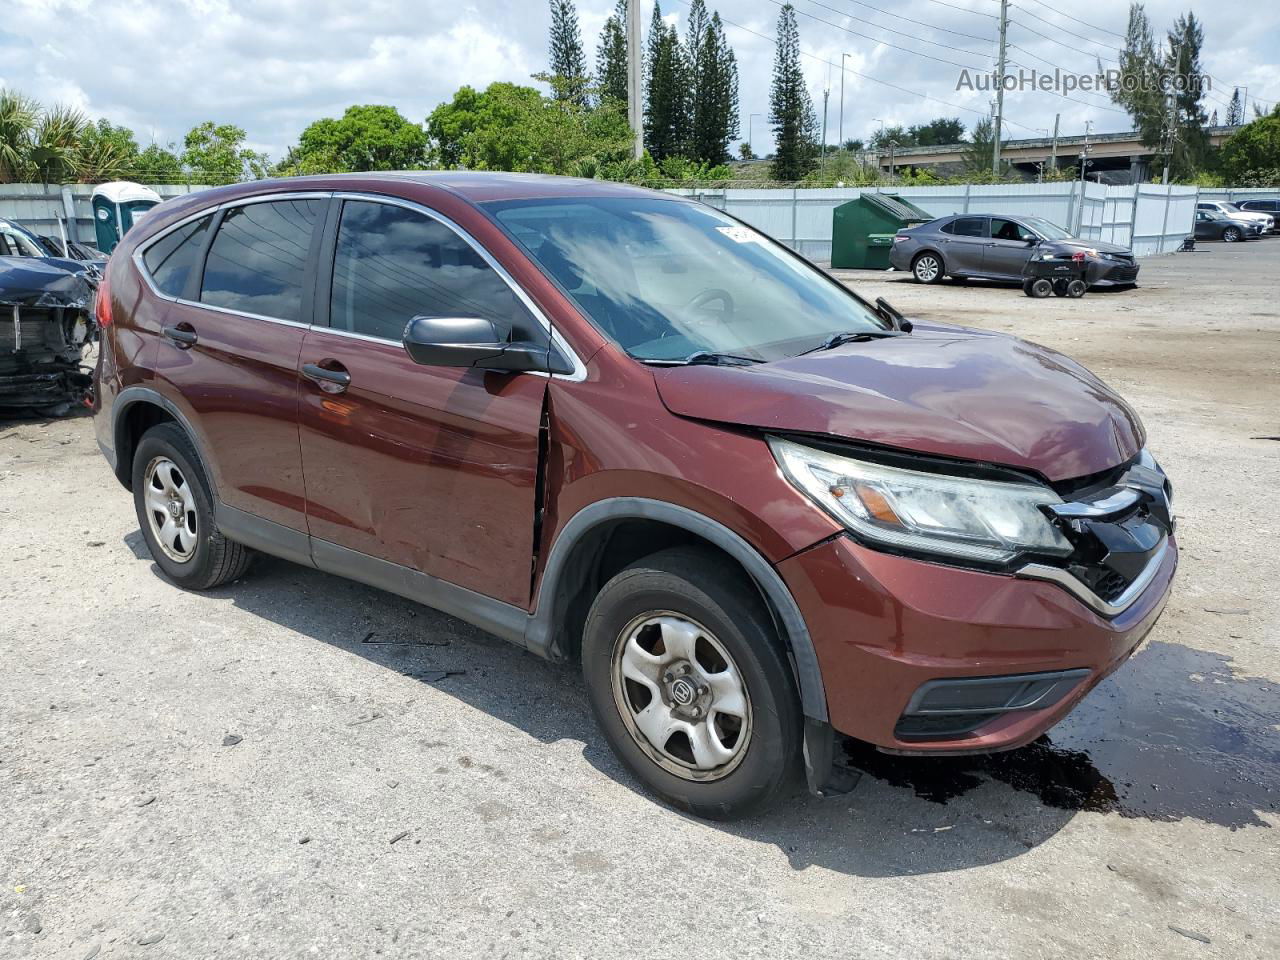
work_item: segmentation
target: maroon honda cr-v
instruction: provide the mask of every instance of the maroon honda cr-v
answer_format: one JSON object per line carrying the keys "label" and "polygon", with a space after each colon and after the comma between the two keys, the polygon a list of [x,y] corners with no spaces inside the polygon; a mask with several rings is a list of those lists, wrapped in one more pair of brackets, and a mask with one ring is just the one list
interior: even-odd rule
{"label": "maroon honda cr-v", "polygon": [[906,320],[885,302],[869,303],[752,227],[694,201],[609,183],[499,173],[336,175],[238,185],[167,201],[131,231],[111,258],[97,309],[103,332],[95,396],[99,444],[133,498],[155,564],[178,586],[203,590],[242,576],[257,550],[361,581],[444,610],[550,659],[580,661],[599,725],[622,761],[660,796],[702,816],[730,818],[771,801],[804,770],[813,791],[839,790],[845,778],[832,753],[839,734],[897,753],[942,754],[1013,749],[1041,735],[1132,652],[1162,610],[1177,563],[1168,482],[1148,451],[1139,418],[1112,390],[1067,357],[1005,335]]}

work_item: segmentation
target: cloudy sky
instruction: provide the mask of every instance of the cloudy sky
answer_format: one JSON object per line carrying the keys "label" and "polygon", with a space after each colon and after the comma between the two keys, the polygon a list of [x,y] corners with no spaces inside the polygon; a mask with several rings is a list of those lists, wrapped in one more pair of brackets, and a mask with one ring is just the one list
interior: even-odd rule
{"label": "cloudy sky", "polygon": [[[279,157],[307,123],[356,103],[390,103],[418,122],[463,83],[481,87],[495,80],[523,82],[546,65],[547,3],[541,0],[144,0],[0,0],[0,83],[48,103],[64,102],[135,129],[140,143],[180,141],[186,130],[207,118],[245,127],[252,146]],[[964,68],[974,77],[994,64],[998,0],[795,0],[806,74],[820,117],[824,87],[829,89],[828,140],[836,142],[840,108],[840,64],[844,53],[844,136],[866,138],[880,125],[919,123],[937,116],[959,116],[969,126],[990,108],[991,92],[956,88]],[[1238,84],[1269,108],[1280,96],[1280,4],[1256,0],[1147,0],[1146,9],[1160,32],[1189,8],[1205,23],[1204,66],[1215,79],[1213,99],[1225,102]],[[1095,72],[1097,57],[1113,60],[1126,24],[1127,3],[1117,0],[1088,4],[1015,0],[1010,15],[1010,60],[1043,71]],[[723,16],[740,64],[742,139],[752,130],[757,153],[771,149],[767,115],[777,0],[707,0]],[[1005,97],[1010,136],[1041,136],[1060,112],[1062,133],[1077,133],[1089,119],[1097,132],[1128,129],[1128,119],[1101,95],[1077,92],[1069,100],[1047,93],[1013,93]],[[584,41],[590,61],[613,0],[577,0]],[[683,27],[685,0],[662,0],[663,14]],[[640,0],[646,25],[654,1]]]}

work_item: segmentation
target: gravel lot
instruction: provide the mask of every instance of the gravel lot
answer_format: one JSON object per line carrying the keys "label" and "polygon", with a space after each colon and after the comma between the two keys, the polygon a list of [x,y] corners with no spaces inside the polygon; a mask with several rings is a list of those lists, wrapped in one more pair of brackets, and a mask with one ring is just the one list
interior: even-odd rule
{"label": "gravel lot", "polygon": [[601,743],[575,670],[548,665],[470,627],[401,599],[280,561],[264,560],[246,580],[202,596],[164,583],[143,548],[130,501],[96,450],[89,420],[0,423],[0,957],[250,958],[412,956],[485,957],[906,957],[1277,957],[1280,948],[1280,638],[1280,496],[1280,239],[1146,260],[1139,290],[1033,302],[1014,289],[978,285],[921,287],[892,274],[841,273],[867,296],[885,296],[909,315],[1014,331],[1080,358],[1135,403],[1175,484],[1184,562],[1174,596],[1147,645],[1044,742],[997,759],[922,763],[853,751],[867,771],[853,794],[823,801],[802,794],[767,818],[729,826],[706,824],[665,809],[642,794]]}

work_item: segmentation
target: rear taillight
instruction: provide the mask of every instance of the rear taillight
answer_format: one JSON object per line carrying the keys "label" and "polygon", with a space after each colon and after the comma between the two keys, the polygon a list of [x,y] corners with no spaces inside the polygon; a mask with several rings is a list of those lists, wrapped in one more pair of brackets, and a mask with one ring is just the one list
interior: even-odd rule
{"label": "rear taillight", "polygon": [[110,294],[108,282],[105,275],[99,284],[96,297],[95,308],[96,321],[99,328],[104,329],[112,324],[112,320]]}

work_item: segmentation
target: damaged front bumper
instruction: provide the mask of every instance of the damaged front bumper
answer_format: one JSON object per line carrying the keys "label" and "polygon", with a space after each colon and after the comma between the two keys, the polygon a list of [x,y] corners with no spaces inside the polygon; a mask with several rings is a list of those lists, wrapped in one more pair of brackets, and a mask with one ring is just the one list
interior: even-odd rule
{"label": "damaged front bumper", "polygon": [[82,366],[84,350],[94,336],[93,303],[96,285],[89,275],[27,258],[0,258],[0,413],[33,410],[42,413],[63,413],[86,396],[92,378]]}

